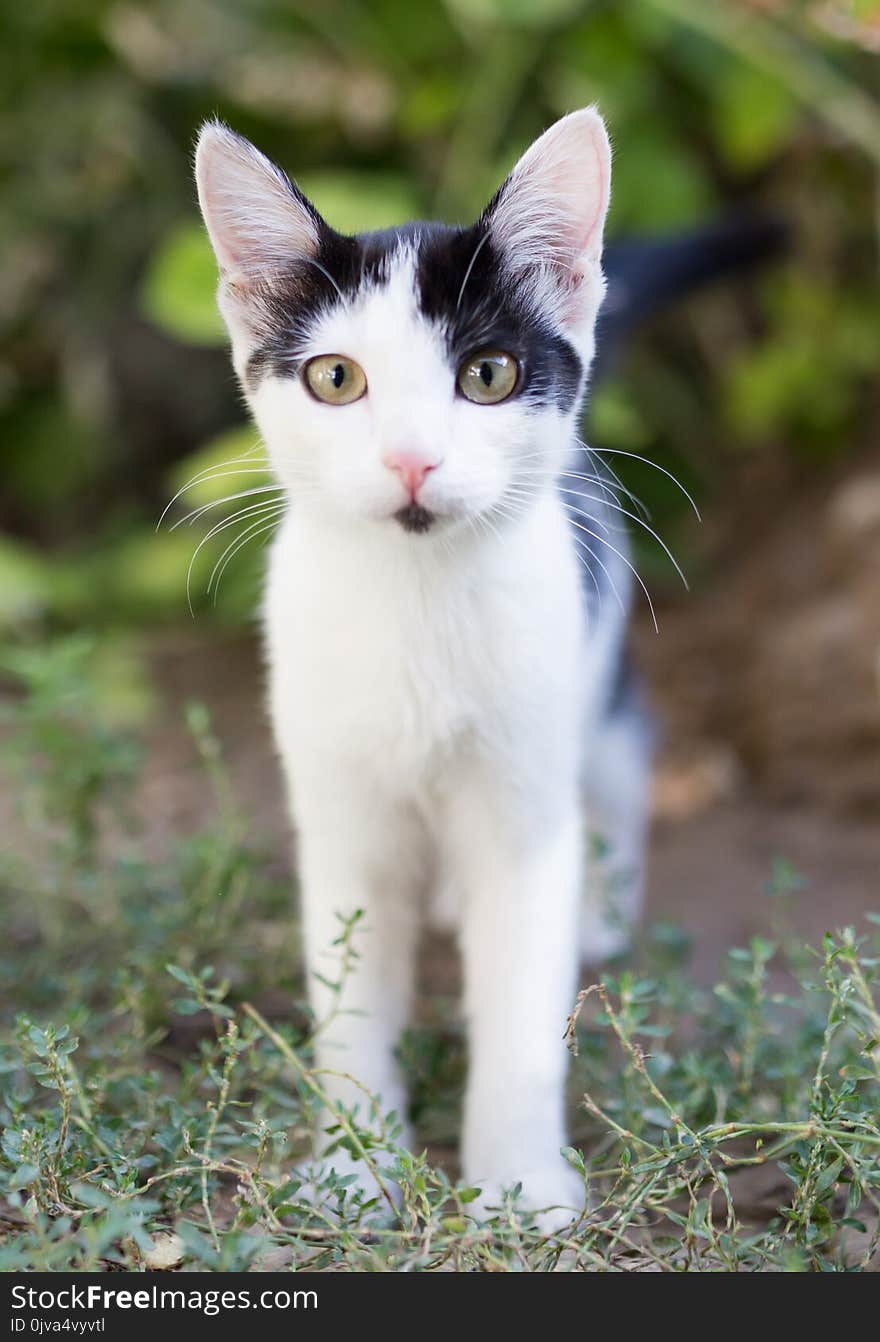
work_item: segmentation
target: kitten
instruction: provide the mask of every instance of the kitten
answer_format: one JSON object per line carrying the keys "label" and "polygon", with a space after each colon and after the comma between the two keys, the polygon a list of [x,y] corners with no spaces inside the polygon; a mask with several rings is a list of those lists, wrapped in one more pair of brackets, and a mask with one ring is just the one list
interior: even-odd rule
{"label": "kitten", "polygon": [[[423,913],[459,930],[470,1058],[461,1155],[464,1176],[491,1206],[503,1189],[521,1181],[528,1206],[562,1208],[562,1220],[584,1204],[583,1182],[564,1161],[566,1050],[562,1033],[575,996],[580,953],[594,959],[618,947],[639,899],[648,768],[646,739],[621,660],[630,575],[616,497],[606,475],[578,443],[578,423],[604,285],[600,261],[610,179],[610,149],[603,121],[593,108],[566,115],[532,145],[471,228],[420,222],[349,238],[334,232],[292,182],[248,142],[214,121],[203,127],[195,160],[200,203],[220,269],[219,304],[230,334],[235,367],[290,506],[273,546],[265,605],[273,719],[297,831],[305,946],[312,1005],[319,1020],[332,1009],[339,916],[364,911],[356,942],[360,957],[329,1026],[317,1038],[318,1066],[352,1074],[390,1110],[407,1113],[394,1049],[411,1007],[415,946]],[[366,1110],[362,1092],[340,1075],[326,1080],[333,1099]],[[588,850],[593,831],[602,835],[604,854]]]}

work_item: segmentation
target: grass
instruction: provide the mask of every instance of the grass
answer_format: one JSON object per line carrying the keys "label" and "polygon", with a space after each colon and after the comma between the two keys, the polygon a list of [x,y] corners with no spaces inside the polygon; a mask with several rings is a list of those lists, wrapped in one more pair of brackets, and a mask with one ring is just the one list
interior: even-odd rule
{"label": "grass", "polygon": [[[205,710],[193,706],[187,718],[216,797],[216,819],[207,831],[177,840],[163,861],[148,860],[134,822],[132,799],[144,759],[139,741],[106,720],[104,699],[92,676],[96,650],[80,638],[7,653],[4,749],[21,808],[16,840],[0,859],[0,998],[3,1004],[0,1187],[0,1270],[78,1270],[178,1266],[220,1271],[263,1266],[369,1271],[722,1270],[860,1270],[876,1263],[880,1245],[880,1016],[877,998],[880,917],[869,914],[863,931],[843,927],[808,949],[787,931],[786,906],[797,899],[798,875],[779,862],[768,878],[768,934],[729,951],[722,978],[711,992],[698,989],[688,971],[688,937],[668,924],[648,929],[632,962],[615,965],[575,1003],[566,1031],[572,1059],[573,1146],[564,1154],[584,1176],[585,1211],[560,1238],[544,1238],[517,1204],[515,1188],[487,1224],[469,1214],[475,1193],[429,1157],[396,1146],[397,1120],[369,1102],[370,1122],[337,1108],[329,1124],[337,1143],[373,1168],[381,1190],[399,1184],[400,1208],[328,1172],[317,1206],[298,1167],[314,1117],[327,1098],[310,1056],[311,1021],[303,1001],[289,891],[255,843],[250,819],[239,813]],[[455,1022],[410,1030],[400,1045],[420,1137],[433,1153],[454,1144],[465,1057]],[[357,965],[356,918],[339,929],[339,982]]]}

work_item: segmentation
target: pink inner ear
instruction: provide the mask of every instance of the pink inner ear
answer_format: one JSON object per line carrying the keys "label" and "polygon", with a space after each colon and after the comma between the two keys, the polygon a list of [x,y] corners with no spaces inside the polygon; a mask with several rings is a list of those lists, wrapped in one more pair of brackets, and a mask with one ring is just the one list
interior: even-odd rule
{"label": "pink inner ear", "polygon": [[582,258],[598,259],[601,254],[603,227],[609,199],[610,163],[607,136],[601,122],[591,114],[584,125],[579,113],[556,124],[533,148],[537,162],[532,169],[536,189],[540,189],[543,159],[546,164],[545,186],[573,264]]}
{"label": "pink inner ear", "polygon": [[602,232],[609,199],[610,175],[610,148],[603,121],[593,109],[585,109],[562,118],[532,145],[512,172],[493,213],[493,227],[501,247],[506,247],[513,263],[527,264],[554,259],[563,266],[578,270],[601,256]]}
{"label": "pink inner ear", "polygon": [[594,141],[593,148],[595,159],[595,207],[593,216],[582,240],[579,250],[580,255],[588,254],[593,259],[597,259],[601,256],[604,226],[610,197],[610,159]]}
{"label": "pink inner ear", "polygon": [[287,266],[293,258],[313,256],[319,244],[317,221],[304,202],[292,191],[283,174],[250,143],[217,123],[208,123],[201,132],[196,155],[196,176],[202,213],[222,275],[231,283],[242,284],[265,278]]}

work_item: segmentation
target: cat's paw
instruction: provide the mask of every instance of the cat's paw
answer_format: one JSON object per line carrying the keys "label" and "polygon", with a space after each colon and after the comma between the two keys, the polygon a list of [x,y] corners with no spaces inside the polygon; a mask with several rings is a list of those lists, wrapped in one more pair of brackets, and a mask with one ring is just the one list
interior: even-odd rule
{"label": "cat's paw", "polygon": [[[501,1214],[506,1216],[508,1208],[512,1208],[524,1223],[532,1224],[545,1234],[558,1234],[574,1223],[586,1211],[588,1199],[583,1178],[562,1160],[558,1159],[551,1163],[533,1168],[517,1178],[475,1181],[482,1190],[469,1209],[479,1220],[488,1220]],[[514,1200],[511,1195],[518,1185],[521,1189]]]}

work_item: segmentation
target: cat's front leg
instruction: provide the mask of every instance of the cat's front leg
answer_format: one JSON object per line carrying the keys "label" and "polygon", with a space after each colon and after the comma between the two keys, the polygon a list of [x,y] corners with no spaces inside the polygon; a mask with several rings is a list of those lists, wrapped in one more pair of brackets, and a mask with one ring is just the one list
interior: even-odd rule
{"label": "cat's front leg", "polygon": [[523,1200],[531,1209],[559,1208],[542,1219],[548,1228],[567,1223],[585,1204],[584,1184],[559,1153],[565,1142],[565,1086],[568,1058],[563,1035],[575,993],[578,956],[578,916],[582,863],[582,824],[576,800],[554,816],[517,818],[515,807],[496,806],[478,792],[460,797],[456,826],[456,861],[464,883],[462,938],[470,1058],[461,1159],[467,1181],[483,1188],[482,1207],[496,1204],[503,1190],[521,1182]]}
{"label": "cat's front leg", "polygon": [[[393,1110],[404,1127],[401,1143],[407,1144],[405,1092],[394,1052],[409,1012],[412,994],[419,891],[419,838],[412,818],[383,794],[375,780],[338,772],[294,784],[299,845],[303,932],[309,996],[316,1023],[315,1060],[319,1082],[331,1103],[357,1109],[358,1123],[376,1134],[382,1118]],[[315,1156],[320,1160],[340,1134],[325,1131],[335,1125],[332,1112],[323,1112],[317,1123]],[[325,1160],[343,1174],[356,1167],[343,1153],[334,1153]],[[345,923],[357,914],[347,948],[339,943]],[[362,1166],[355,1171],[370,1183]]]}

